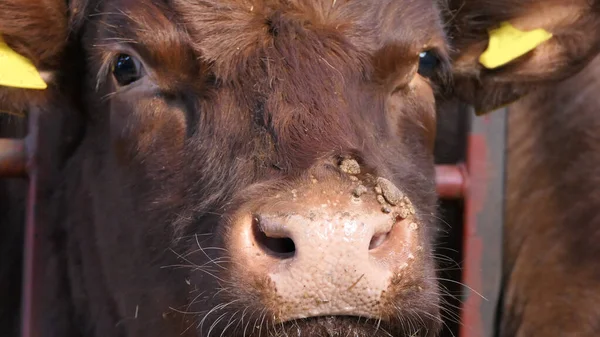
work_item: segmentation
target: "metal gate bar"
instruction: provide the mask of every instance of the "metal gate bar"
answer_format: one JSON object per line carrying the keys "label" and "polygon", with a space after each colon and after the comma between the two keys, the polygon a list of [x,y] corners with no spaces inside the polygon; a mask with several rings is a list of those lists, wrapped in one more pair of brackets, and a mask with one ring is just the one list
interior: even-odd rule
{"label": "metal gate bar", "polygon": [[436,165],[436,185],[438,196],[443,199],[463,199],[468,188],[467,170],[464,164],[457,164],[455,165]]}
{"label": "metal gate bar", "polygon": [[466,163],[458,163],[454,165],[436,165],[436,184],[439,197],[443,199],[464,199],[465,205],[463,228],[464,233],[462,251],[463,260],[462,267],[462,281],[466,295],[462,298],[461,319],[459,337],[495,337],[497,313],[501,293],[502,251],[504,215],[506,135],[507,129],[506,121],[508,109],[504,108],[477,118],[471,109],[469,113],[471,125],[467,143],[467,154]]}
{"label": "metal gate bar", "polygon": [[0,177],[26,177],[26,167],[27,157],[25,149],[25,140],[7,139],[0,139]]}
{"label": "metal gate bar", "polygon": [[45,288],[42,282],[46,263],[42,263],[41,250],[41,242],[44,238],[37,235],[43,223],[36,216],[38,184],[38,172],[39,166],[37,162],[38,152],[38,146],[39,124],[40,112],[36,107],[28,113],[28,136],[25,138],[24,145],[27,173],[29,177],[28,198],[27,196],[26,213],[25,244],[23,270],[22,301],[22,316],[21,337],[41,337],[41,307],[40,302],[42,298],[42,293]]}
{"label": "metal gate bar", "polygon": [[502,245],[503,241],[506,131],[507,107],[483,116],[477,117],[471,110],[471,124],[467,147],[466,169],[468,173],[468,184],[462,183],[466,188],[464,192],[465,203],[463,247],[462,251],[463,261],[462,283],[466,285],[461,315],[461,326],[460,337],[495,337],[497,309],[501,291],[502,267]]}

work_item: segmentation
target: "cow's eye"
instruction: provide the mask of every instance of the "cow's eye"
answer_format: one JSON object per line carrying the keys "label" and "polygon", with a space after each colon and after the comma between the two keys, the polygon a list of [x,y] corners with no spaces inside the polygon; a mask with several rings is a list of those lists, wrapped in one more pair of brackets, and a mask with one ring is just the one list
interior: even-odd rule
{"label": "cow's eye", "polygon": [[134,57],[130,55],[124,54],[120,54],[115,57],[112,72],[115,79],[120,86],[124,86],[136,81],[141,78],[141,64],[139,60]]}
{"label": "cow's eye", "polygon": [[440,62],[438,56],[432,51],[424,51],[419,54],[419,64],[418,73],[422,76],[427,78],[431,78],[435,73]]}

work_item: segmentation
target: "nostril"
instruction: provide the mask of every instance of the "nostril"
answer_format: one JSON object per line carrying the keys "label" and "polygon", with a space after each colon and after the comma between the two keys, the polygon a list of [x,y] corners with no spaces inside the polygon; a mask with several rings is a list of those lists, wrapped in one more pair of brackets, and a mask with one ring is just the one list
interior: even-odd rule
{"label": "nostril", "polygon": [[288,238],[271,238],[267,236],[262,232],[259,231],[258,235],[257,240],[261,246],[262,246],[278,257],[284,259],[289,258],[293,256],[295,251],[295,245],[292,239]]}
{"label": "nostril", "polygon": [[372,250],[380,246],[384,243],[388,236],[388,233],[383,233],[381,234],[377,234],[373,236],[370,242],[369,246],[369,250]]}
{"label": "nostril", "polygon": [[379,247],[383,245],[390,237],[392,231],[395,226],[402,222],[403,218],[397,216],[392,223],[387,223],[387,225],[383,225],[379,229],[375,231],[375,233],[371,239],[369,245],[369,250],[374,250]]}
{"label": "nostril", "polygon": [[285,259],[293,257],[295,253],[295,245],[292,239],[288,237],[276,237],[272,235],[269,235],[262,230],[260,221],[256,216],[253,221],[253,231],[257,244],[267,253],[271,255],[280,259]]}

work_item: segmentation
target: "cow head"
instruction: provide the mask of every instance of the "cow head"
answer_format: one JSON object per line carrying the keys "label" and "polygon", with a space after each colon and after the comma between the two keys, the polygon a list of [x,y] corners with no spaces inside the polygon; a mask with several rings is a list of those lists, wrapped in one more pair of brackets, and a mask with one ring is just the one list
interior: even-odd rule
{"label": "cow head", "polygon": [[[9,46],[32,61],[48,83],[47,90],[0,89],[0,109],[24,113],[33,106],[44,106],[46,129],[65,131],[44,133],[45,149],[60,154],[55,195],[51,199],[61,211],[55,225],[66,233],[62,248],[74,326],[90,335],[173,336],[179,334],[261,336],[291,335],[306,336],[353,335],[435,336],[440,328],[440,294],[435,277],[434,248],[436,200],[432,154],[436,98],[452,92],[483,110],[511,102],[539,84],[568,76],[585,64],[598,51],[598,17],[600,5],[597,1],[452,1],[441,3],[423,0],[350,1],[176,0],[43,1],[5,0],[0,3],[0,32]],[[520,29],[543,28],[554,37],[501,68],[487,69],[478,61],[488,42],[488,30],[506,21]]]}

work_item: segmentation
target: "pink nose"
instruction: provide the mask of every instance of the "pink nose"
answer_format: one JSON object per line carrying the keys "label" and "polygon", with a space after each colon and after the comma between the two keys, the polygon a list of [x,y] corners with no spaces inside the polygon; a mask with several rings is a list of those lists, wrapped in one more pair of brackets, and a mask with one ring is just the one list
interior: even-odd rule
{"label": "pink nose", "polygon": [[268,214],[258,215],[253,218],[253,228],[257,245],[275,258],[284,259],[295,257],[297,262],[303,259],[311,259],[314,254],[326,251],[318,247],[326,248],[327,254],[335,254],[347,249],[351,248],[354,253],[363,255],[383,244],[396,221],[392,218],[379,212],[371,215],[355,214],[348,212],[339,212],[332,216],[325,212],[312,211],[307,217],[300,215],[278,215]]}
{"label": "pink nose", "polygon": [[405,198],[393,205],[389,204],[374,192],[365,192],[358,196],[350,192],[353,188],[343,191],[310,189],[303,192],[294,191],[294,198],[281,197],[255,212],[241,215],[232,227],[230,246],[233,259],[238,262],[237,276],[251,284],[256,294],[273,313],[278,321],[325,315],[349,315],[376,318],[381,317],[393,294],[393,286],[420,256],[417,232],[418,227],[410,201]]}

